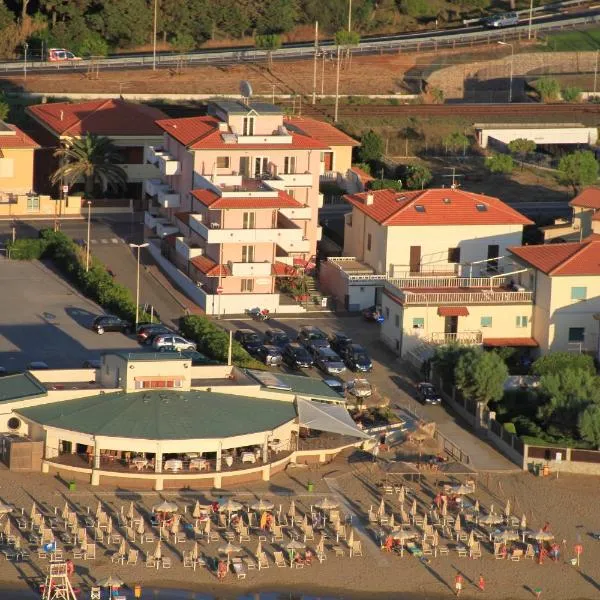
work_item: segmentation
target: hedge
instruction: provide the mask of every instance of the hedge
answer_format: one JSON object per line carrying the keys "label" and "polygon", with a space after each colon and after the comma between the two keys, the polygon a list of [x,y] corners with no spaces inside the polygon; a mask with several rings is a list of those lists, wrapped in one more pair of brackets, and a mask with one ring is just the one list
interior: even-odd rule
{"label": "hedge", "polygon": [[[180,321],[180,330],[183,336],[197,344],[197,350],[212,358],[220,361],[226,363],[228,358],[229,337],[228,333],[206,317],[196,315],[184,316]],[[234,340],[232,346],[232,361],[236,366],[255,369],[266,369],[265,365],[252,357],[248,353],[238,342]]]}

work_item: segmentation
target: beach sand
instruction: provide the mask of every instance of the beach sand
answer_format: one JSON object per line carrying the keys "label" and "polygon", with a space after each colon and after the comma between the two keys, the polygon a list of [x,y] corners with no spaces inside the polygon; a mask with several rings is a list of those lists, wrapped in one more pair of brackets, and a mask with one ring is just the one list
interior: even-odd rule
{"label": "beach sand", "polygon": [[[459,558],[452,548],[448,556],[432,558],[426,563],[406,554],[403,558],[381,552],[365,520],[369,506],[379,504],[385,475],[378,465],[362,460],[360,455],[349,460],[344,455],[332,463],[308,470],[297,469],[277,476],[271,481],[210,493],[193,491],[156,493],[99,488],[78,484],[77,492],[69,492],[61,481],[41,474],[18,474],[0,470],[0,499],[29,511],[33,500],[51,514],[57,506],[59,514],[66,499],[83,513],[88,505],[93,513],[99,500],[116,513],[132,499],[139,506],[150,507],[162,497],[177,502],[183,513],[184,505],[190,511],[196,499],[205,502],[227,493],[244,503],[263,496],[286,509],[293,496],[301,512],[325,495],[342,500],[342,512],[352,511],[356,538],[362,540],[364,557],[338,558],[329,550],[326,562],[302,569],[276,568],[272,561],[269,569],[249,572],[247,579],[238,582],[231,573],[222,585],[205,569],[183,569],[180,551],[191,549],[192,542],[181,544],[163,543],[164,554],[172,557],[173,567],[169,570],[147,569],[143,563],[145,553],[153,551],[155,544],[136,545],[141,549],[141,560],[135,568],[110,564],[110,556],[117,547],[99,548],[96,561],[76,561],[75,583],[87,588],[98,579],[111,573],[119,575],[130,587],[139,582],[147,592],[155,587],[189,591],[181,597],[192,598],[191,591],[232,599],[254,591],[294,592],[293,597],[303,594],[354,599],[371,598],[376,599],[442,598],[453,596],[453,578],[459,570],[465,578],[462,598],[486,597],[499,600],[535,598],[534,588],[542,588],[542,599],[592,599],[600,595],[600,543],[589,534],[600,530],[597,506],[598,485],[597,478],[562,474],[558,477],[536,478],[525,472],[477,475],[477,490],[473,496],[487,509],[492,502],[500,513],[509,498],[514,515],[526,514],[529,528],[540,529],[547,521],[559,544],[564,544],[561,560],[540,565],[530,560],[511,561],[494,559],[487,546],[481,559]],[[42,579],[48,563],[32,552],[32,558],[25,562],[0,561],[0,598],[16,598],[7,588],[22,588]],[[452,478],[441,473],[430,473],[421,477],[421,482],[405,481],[418,494],[419,512],[429,507],[438,485]],[[574,546],[579,541],[584,548],[579,569],[570,564]],[[201,551],[208,557],[216,557],[218,544],[201,542]],[[258,541],[254,533],[251,542],[242,544],[243,554],[252,555]],[[396,496],[385,495],[387,509],[399,513]],[[486,578],[485,595],[475,587],[480,574]],[[315,492],[309,495],[305,490],[308,479],[316,482]],[[167,592],[147,597],[180,597]],[[267,555],[272,553],[271,544],[265,544]],[[396,482],[403,476],[395,475]]]}

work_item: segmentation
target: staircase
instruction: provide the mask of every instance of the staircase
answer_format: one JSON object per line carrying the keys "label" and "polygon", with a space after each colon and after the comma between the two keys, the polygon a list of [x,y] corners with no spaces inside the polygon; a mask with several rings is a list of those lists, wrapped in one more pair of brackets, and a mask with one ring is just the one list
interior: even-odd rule
{"label": "staircase", "polygon": [[305,275],[306,280],[309,299],[307,305],[307,311],[327,311],[331,309],[325,308],[321,306],[323,295],[319,290],[317,285],[317,281],[315,277],[307,275]]}

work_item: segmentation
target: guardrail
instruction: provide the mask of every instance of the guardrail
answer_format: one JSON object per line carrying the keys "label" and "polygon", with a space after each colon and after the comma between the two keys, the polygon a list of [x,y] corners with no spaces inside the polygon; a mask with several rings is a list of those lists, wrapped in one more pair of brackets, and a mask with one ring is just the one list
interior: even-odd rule
{"label": "guardrail", "polygon": [[[452,30],[447,33],[415,33],[396,38],[380,40],[369,40],[362,42],[353,49],[354,54],[382,53],[404,50],[437,50],[441,47],[457,47],[525,38],[528,30],[528,23],[514,27],[500,30],[465,31],[461,29]],[[197,52],[185,54],[159,55],[155,58],[157,66],[162,67],[189,65],[216,64],[263,60],[267,59],[267,51],[253,49],[216,52]],[[27,71],[77,71],[107,68],[147,68],[153,64],[152,54],[133,57],[95,58],[65,63],[53,63],[38,61],[27,61]],[[600,22],[600,14],[590,16],[570,18],[544,23],[532,24],[531,30],[535,33],[560,30],[577,26],[590,25]],[[315,55],[313,46],[283,48],[272,53],[272,60],[282,60],[294,58],[311,58]],[[0,72],[16,72],[24,70],[25,61],[0,62]],[[328,51],[332,57],[335,49],[334,42],[323,42],[320,47],[323,52]]]}

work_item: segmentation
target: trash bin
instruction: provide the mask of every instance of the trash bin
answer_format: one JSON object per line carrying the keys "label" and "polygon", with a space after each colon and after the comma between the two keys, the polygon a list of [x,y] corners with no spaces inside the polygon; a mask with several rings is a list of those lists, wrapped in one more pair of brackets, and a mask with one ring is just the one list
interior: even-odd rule
{"label": "trash bin", "polygon": [[76,485],[75,481],[69,481],[68,486],[69,491],[76,491]]}
{"label": "trash bin", "polygon": [[533,466],[533,472],[534,476],[539,476],[540,474],[540,464],[538,463],[534,463]]}
{"label": "trash bin", "polygon": [[307,491],[309,492],[313,492],[314,490],[314,484],[311,482],[307,482]]}

